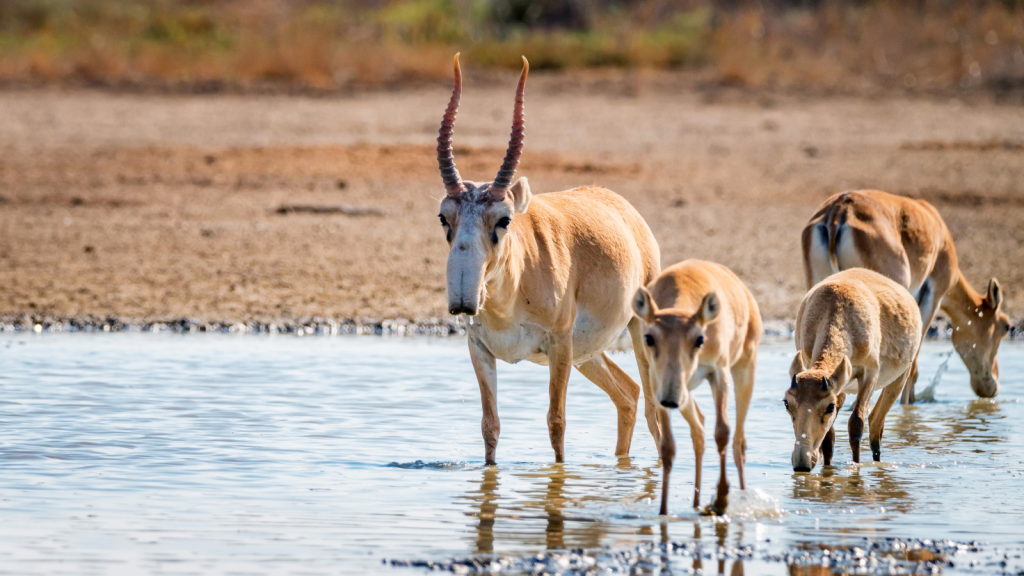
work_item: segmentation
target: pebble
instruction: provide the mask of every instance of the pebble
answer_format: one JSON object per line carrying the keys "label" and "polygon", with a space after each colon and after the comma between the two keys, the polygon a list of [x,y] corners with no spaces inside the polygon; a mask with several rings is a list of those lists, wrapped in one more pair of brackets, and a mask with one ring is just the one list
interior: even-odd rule
{"label": "pebble", "polygon": [[[649,543],[625,550],[613,551],[606,546],[603,550],[591,552],[580,549],[544,552],[529,556],[475,557],[442,561],[383,559],[383,564],[398,567],[424,568],[460,574],[486,574],[509,573],[544,574],[563,576],[586,576],[609,573],[617,574],[656,573],[669,568],[669,560],[680,557],[707,560],[757,560],[773,563],[785,563],[791,567],[808,566],[828,567],[833,573],[866,574],[939,574],[943,568],[952,566],[951,556],[965,553],[977,553],[982,550],[977,542],[966,543],[947,540],[940,541],[890,538],[876,541],[865,541],[863,545],[825,549],[813,547],[780,553],[758,552],[753,545],[735,547],[714,545],[698,542],[669,542],[661,544]],[[934,558],[926,561],[913,559],[922,556],[922,551]]]}

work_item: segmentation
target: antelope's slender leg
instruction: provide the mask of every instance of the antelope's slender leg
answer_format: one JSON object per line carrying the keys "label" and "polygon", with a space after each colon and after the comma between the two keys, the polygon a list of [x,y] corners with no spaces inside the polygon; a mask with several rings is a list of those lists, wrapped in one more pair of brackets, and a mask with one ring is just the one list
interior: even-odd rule
{"label": "antelope's slender leg", "polygon": [[902,388],[900,401],[901,405],[906,405],[915,403],[916,399],[915,392],[915,387],[918,376],[918,371],[917,367],[918,363],[918,359],[916,357],[909,371],[910,373],[907,381]]}
{"label": "antelope's slender leg", "polygon": [[670,412],[666,410],[659,410],[658,415],[661,432],[661,440],[659,444],[659,453],[661,458],[663,471],[662,500],[659,515],[665,516],[668,515],[669,481],[676,451],[675,443],[671,429],[670,418]]}
{"label": "antelope's slender leg", "polygon": [[647,354],[647,349],[642,337],[640,320],[634,316],[628,324],[628,329],[630,333],[633,347],[640,375],[644,400],[644,414],[651,434],[655,442],[656,448],[660,447],[661,431],[658,414],[661,410],[655,403],[655,393],[652,386],[650,360]]}
{"label": "antelope's slender leg", "polygon": [[860,447],[864,426],[864,419],[867,412],[867,406],[873,393],[878,377],[878,367],[868,367],[863,370],[863,374],[859,378],[857,395],[848,424],[849,438],[855,464],[860,462]]}
{"label": "antelope's slender leg", "polygon": [[571,334],[552,339],[548,354],[550,372],[548,425],[550,441],[555,453],[555,459],[558,464],[564,462],[565,405],[568,381],[572,365],[572,342]]}
{"label": "antelope's slender leg", "polygon": [[880,454],[880,442],[883,434],[885,417],[895,402],[900,396],[914,367],[913,366],[899,376],[896,381],[884,388],[870,413],[869,420],[869,437],[873,460],[877,462],[881,461]]}
{"label": "antelope's slender leg", "polygon": [[609,395],[616,408],[618,416],[617,442],[615,452],[616,456],[623,457],[629,455],[632,436],[636,421],[637,403],[640,393],[640,386],[634,381],[604,353],[577,367],[583,375]]}
{"label": "antelope's slender leg", "polygon": [[736,427],[733,444],[734,459],[738,473],[741,490],[745,490],[745,476],[744,472],[746,447],[744,425],[753,392],[754,382],[754,372],[753,367],[756,360],[756,350],[752,357],[742,365],[734,366],[732,370],[736,397]]}
{"label": "antelope's slender leg", "polygon": [[500,424],[497,409],[497,378],[495,357],[479,342],[472,337],[468,337],[469,347],[472,364],[477,377],[481,393],[482,413],[481,429],[485,445],[485,460],[487,465],[496,465],[496,450],[500,429]]}
{"label": "antelope's slender leg", "polygon": [[730,433],[730,429],[727,417],[727,406],[730,378],[725,370],[718,369],[711,379],[712,389],[714,396],[716,415],[715,439],[720,463],[720,477],[717,489],[716,499],[709,508],[710,512],[721,516],[725,513],[728,503],[728,491],[729,487],[727,479],[726,460],[726,451]]}
{"label": "antelope's slender leg", "polygon": [[835,437],[834,422],[833,424],[826,433],[821,446],[823,466],[831,466],[831,462],[834,454]]}
{"label": "antelope's slender leg", "polygon": [[[823,466],[831,466],[831,462],[834,454],[835,436],[835,419],[826,434],[822,444],[823,461]],[[837,398],[835,412],[838,416],[846,399],[846,393],[838,393]]]}
{"label": "antelope's slender leg", "polygon": [[[922,286],[921,291],[917,298],[920,307],[922,319],[922,339],[926,335],[939,310],[942,295],[936,296],[934,293],[935,279],[929,277]],[[909,374],[902,388],[901,405],[913,404],[915,400],[915,387],[918,376],[918,365],[919,349]]]}
{"label": "antelope's slender leg", "polygon": [[702,460],[705,444],[704,416],[692,395],[688,404],[681,409],[681,413],[689,425],[695,458],[695,476],[693,506],[695,509],[699,508],[701,484]]}

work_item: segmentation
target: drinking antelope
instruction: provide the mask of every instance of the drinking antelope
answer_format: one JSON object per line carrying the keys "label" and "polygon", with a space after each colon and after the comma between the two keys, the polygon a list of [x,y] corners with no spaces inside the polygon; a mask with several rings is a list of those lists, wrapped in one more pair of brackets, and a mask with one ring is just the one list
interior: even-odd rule
{"label": "drinking antelope", "polygon": [[[922,319],[922,330],[927,331],[940,307],[949,317],[955,330],[952,335],[953,345],[969,369],[971,387],[979,397],[990,398],[996,396],[999,390],[997,352],[1001,340],[1010,330],[1009,317],[1000,310],[1003,297],[1001,288],[995,277],[989,281],[986,295],[980,294],[972,288],[959,268],[953,239],[938,211],[928,202],[898,196],[875,190],[864,190],[839,193],[823,203],[803,231],[802,242],[806,280],[809,288],[831,274],[854,267],[863,267],[879,272],[907,288],[916,298]],[[917,361],[903,393],[902,403],[913,403]]]}
{"label": "drinking antelope", "polygon": [[910,374],[922,340],[922,322],[917,303],[905,288],[885,276],[864,268],[853,268],[830,276],[810,289],[799,306],[795,336],[797,352],[790,369],[791,385],[782,400],[793,422],[796,441],[791,460],[795,472],[810,472],[821,459],[826,466],[831,464],[835,438],[833,424],[849,392],[857,394],[848,425],[849,436],[854,462],[860,463],[860,443],[868,404],[874,391],[880,387],[881,394],[871,411],[869,422],[870,443],[874,461],[880,461],[880,445],[886,414],[900,394]]}
{"label": "drinking antelope", "polygon": [[679,408],[689,425],[696,459],[696,474],[693,505],[699,507],[704,434],[704,417],[690,392],[706,379],[713,390],[716,418],[715,438],[720,462],[720,475],[716,498],[706,512],[724,515],[727,505],[726,449],[730,432],[726,411],[729,385],[732,381],[736,396],[736,429],[733,445],[733,452],[741,487],[745,490],[745,448],[744,423],[753,390],[756,357],[762,330],[762,323],[757,303],[743,283],[726,266],[699,260],[686,260],[663,271],[653,283],[638,289],[633,300],[634,313],[643,321],[644,347],[635,347],[637,357],[647,356],[652,373],[645,385],[645,398],[656,398],[664,410],[658,411],[661,430],[659,448],[663,469],[661,516],[668,513],[669,478],[675,454],[675,445],[670,424],[670,409]]}
{"label": "drinking antelope", "polygon": [[[440,218],[450,249],[447,265],[447,295],[450,314],[472,316],[467,329],[470,355],[480,388],[483,408],[482,427],[487,464],[494,464],[498,435],[496,358],[512,363],[524,360],[550,365],[548,428],[557,463],[564,460],[565,401],[570,368],[575,365],[580,372],[610,396],[619,414],[616,455],[628,455],[641,388],[604,353],[627,325],[636,348],[640,347],[639,323],[632,319],[630,301],[637,288],[658,275],[660,258],[659,247],[645,221],[627,201],[607,189],[593,186],[534,196],[525,177],[511,183],[524,146],[524,90],[529,68],[526,58],[516,93],[511,140],[502,166],[492,182],[463,181],[454,165],[452,136],[462,85],[458,54],[454,61],[455,88],[439,131],[438,162],[447,194],[440,204]],[[648,426],[657,441],[659,434],[656,412],[649,397],[644,408]],[[642,381],[647,375],[646,356],[637,355]]]}

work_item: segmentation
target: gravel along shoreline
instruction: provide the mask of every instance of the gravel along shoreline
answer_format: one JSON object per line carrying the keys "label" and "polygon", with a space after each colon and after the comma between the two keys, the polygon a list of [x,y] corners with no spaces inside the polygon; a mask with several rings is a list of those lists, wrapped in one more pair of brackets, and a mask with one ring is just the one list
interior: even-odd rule
{"label": "gravel along shoreline", "polygon": [[770,563],[785,563],[792,567],[817,567],[829,573],[856,574],[936,574],[960,564],[975,567],[982,565],[999,567],[997,571],[1005,571],[1008,565],[1006,559],[984,558],[986,552],[978,542],[963,542],[889,538],[878,541],[867,541],[858,546],[816,547],[776,552],[756,548],[752,545],[736,547],[684,542],[640,545],[626,550],[594,553],[577,550],[540,553],[535,555],[495,557],[485,556],[437,561],[383,559],[383,565],[419,568],[461,574],[493,574],[497,573],[571,575],[655,573],[669,567],[670,562],[680,562],[689,559],[707,561],[752,560]]}
{"label": "gravel along shoreline", "polygon": [[[299,336],[369,335],[384,336],[465,336],[465,321],[460,317],[414,319],[328,318],[317,317],[269,320],[206,320],[186,317],[170,319],[140,319],[111,316],[76,315],[70,316],[49,316],[26,314],[0,314],[0,332],[34,332],[38,333],[77,332],[133,332],[291,334]],[[765,320],[763,337],[770,339],[792,339],[795,322],[791,320]],[[949,340],[954,329],[946,318],[938,318],[930,328],[926,338],[934,340]],[[1012,340],[1024,339],[1024,319],[1015,322],[1008,338]],[[630,349],[629,339],[625,332],[613,349]]]}

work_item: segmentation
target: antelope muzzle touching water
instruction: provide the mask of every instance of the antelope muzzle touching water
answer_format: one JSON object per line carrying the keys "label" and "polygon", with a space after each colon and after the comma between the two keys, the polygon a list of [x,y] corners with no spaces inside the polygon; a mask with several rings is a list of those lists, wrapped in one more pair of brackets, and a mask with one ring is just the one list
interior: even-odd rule
{"label": "antelope muzzle touching water", "polygon": [[644,395],[655,398],[662,408],[659,412],[661,435],[659,449],[664,473],[660,514],[668,515],[669,479],[675,455],[675,445],[670,424],[670,410],[680,409],[690,428],[696,463],[696,473],[693,506],[699,508],[704,434],[704,417],[691,393],[704,380],[708,381],[713,391],[716,419],[715,437],[720,463],[720,476],[716,497],[706,513],[724,514],[728,503],[728,483],[726,473],[726,452],[730,431],[726,410],[731,382],[736,394],[736,427],[733,444],[733,452],[741,487],[745,489],[744,467],[746,446],[744,424],[753,391],[756,357],[762,330],[762,324],[758,306],[750,292],[729,269],[718,264],[697,260],[688,260],[668,268],[649,286],[638,289],[633,302],[634,312],[643,321],[644,345],[636,348],[637,357],[645,356],[651,368],[650,387]]}
{"label": "antelope muzzle touching water", "polygon": [[[467,329],[471,360],[480,387],[483,411],[482,426],[487,464],[495,464],[500,425],[497,410],[497,359],[512,363],[527,360],[550,366],[548,428],[557,463],[564,460],[565,402],[569,374],[572,366],[607,393],[615,404],[618,417],[617,455],[628,456],[641,388],[604,353],[628,326],[636,348],[641,347],[639,324],[632,316],[630,302],[635,290],[658,275],[660,256],[658,246],[647,224],[629,203],[609,190],[593,186],[534,196],[525,177],[512,182],[524,146],[524,93],[528,70],[526,58],[516,93],[511,138],[505,158],[493,182],[464,181],[455,166],[451,141],[462,88],[460,64],[456,54],[454,90],[439,131],[438,162],[447,193],[440,203],[440,221],[450,248],[447,267],[448,311],[474,317]],[[655,409],[649,396],[644,410],[654,440],[661,438]],[[642,381],[648,375],[645,355],[637,355]]]}
{"label": "antelope muzzle touching water", "polygon": [[[985,294],[978,293],[967,281],[959,267],[953,239],[938,211],[930,203],[874,190],[843,192],[830,198],[821,206],[803,231],[804,266],[808,288],[837,271],[858,267],[874,270],[902,285],[915,297],[922,321],[922,333],[928,329],[940,309],[949,317],[954,327],[952,338],[954,347],[969,369],[971,387],[978,396],[988,398],[996,396],[999,390],[997,352],[1001,341],[1010,331],[1009,317],[1001,310],[1003,291],[995,277],[990,280]],[[902,403],[913,403],[917,363],[904,389]]]}
{"label": "antelope muzzle touching water", "polygon": [[791,460],[794,472],[809,472],[821,462],[831,466],[835,440],[834,423],[849,393],[856,393],[856,398],[848,425],[849,436],[854,462],[860,463],[860,448],[867,410],[872,394],[880,388],[881,394],[871,411],[869,423],[871,451],[875,462],[881,459],[880,445],[886,415],[900,394],[910,374],[922,341],[921,319],[917,303],[905,288],[878,273],[862,268],[854,268],[828,277],[810,290],[799,307],[795,337],[797,352],[790,370],[791,384],[782,401],[793,422],[795,442]]}

